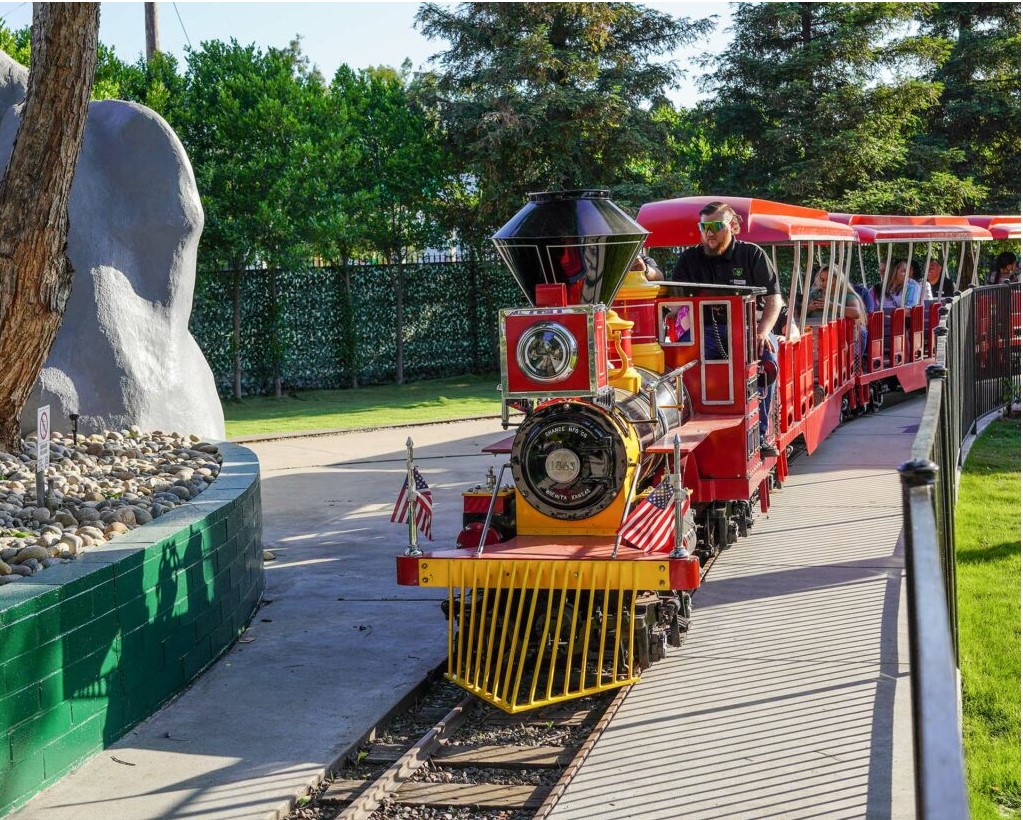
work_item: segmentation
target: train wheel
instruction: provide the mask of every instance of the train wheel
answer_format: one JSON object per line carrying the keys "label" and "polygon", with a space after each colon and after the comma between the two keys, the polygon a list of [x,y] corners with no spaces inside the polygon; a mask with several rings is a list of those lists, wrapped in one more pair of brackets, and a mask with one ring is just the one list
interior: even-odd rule
{"label": "train wheel", "polygon": [[748,501],[742,501],[736,503],[737,509],[737,514],[738,532],[740,537],[747,537],[754,520],[752,510],[753,510],[752,503]]}
{"label": "train wheel", "polygon": [[681,640],[682,628],[681,628],[679,616],[675,615],[672,619],[667,634],[667,641],[670,646],[677,647],[681,647]]}
{"label": "train wheel", "polygon": [[879,383],[873,381],[870,385],[870,412],[876,412],[882,409],[884,402],[884,394]]}
{"label": "train wheel", "polygon": [[712,519],[713,544],[715,553],[727,548],[729,544],[729,520],[728,516],[727,503],[720,503],[714,505],[711,513]]}

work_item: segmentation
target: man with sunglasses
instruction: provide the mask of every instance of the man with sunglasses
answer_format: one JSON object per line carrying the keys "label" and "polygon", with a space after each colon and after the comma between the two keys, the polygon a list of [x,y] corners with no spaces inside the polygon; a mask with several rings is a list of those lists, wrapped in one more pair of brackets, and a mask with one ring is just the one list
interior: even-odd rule
{"label": "man with sunglasses", "polygon": [[[683,251],[673,271],[672,280],[700,284],[731,285],[766,288],[767,294],[756,299],[761,313],[757,328],[758,353],[765,366],[777,374],[777,340],[772,331],[783,306],[779,279],[766,254],[758,245],[738,240],[739,220],[733,209],[726,203],[715,201],[704,206],[699,213],[700,244]],[[759,429],[761,436],[761,457],[777,456],[779,452],[776,446],[768,442],[769,414],[775,391],[774,380],[765,379],[770,382],[761,389]]]}

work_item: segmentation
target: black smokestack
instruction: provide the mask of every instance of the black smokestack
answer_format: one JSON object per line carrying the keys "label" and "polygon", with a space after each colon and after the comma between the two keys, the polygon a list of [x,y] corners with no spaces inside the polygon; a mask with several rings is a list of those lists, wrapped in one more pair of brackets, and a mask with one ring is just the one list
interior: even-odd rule
{"label": "black smokestack", "polygon": [[648,233],[610,200],[607,190],[576,190],[560,192],[529,193],[527,204],[491,238],[495,246],[531,304],[535,304],[535,289],[538,284],[566,284],[569,304],[610,304]]}

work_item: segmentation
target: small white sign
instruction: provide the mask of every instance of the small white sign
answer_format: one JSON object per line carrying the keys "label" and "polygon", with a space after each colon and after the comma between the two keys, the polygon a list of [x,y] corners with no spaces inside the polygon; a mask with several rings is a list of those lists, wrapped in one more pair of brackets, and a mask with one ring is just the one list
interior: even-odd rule
{"label": "small white sign", "polygon": [[37,412],[37,471],[42,472],[46,470],[49,465],[50,443],[50,407],[47,405],[39,408]]}

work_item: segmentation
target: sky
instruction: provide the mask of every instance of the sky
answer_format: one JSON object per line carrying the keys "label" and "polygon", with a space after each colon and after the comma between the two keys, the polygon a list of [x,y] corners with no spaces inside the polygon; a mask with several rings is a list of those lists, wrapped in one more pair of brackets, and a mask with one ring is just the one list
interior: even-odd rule
{"label": "sky", "polygon": [[[356,69],[379,65],[400,66],[405,58],[411,59],[414,69],[426,68],[430,56],[444,49],[444,42],[426,38],[413,27],[413,17],[420,3],[396,2],[162,2],[157,4],[160,50],[174,54],[183,65],[186,45],[198,48],[202,41],[235,39],[244,46],[253,43],[261,47],[286,47],[296,34],[301,36],[302,50],[329,80],[342,62]],[[145,51],[143,2],[102,2],[101,9],[100,41],[113,48],[122,61],[135,62]],[[699,18],[718,15],[717,28],[709,40],[669,56],[685,68],[704,51],[720,51],[730,39],[724,30],[731,16],[727,2],[651,2],[645,4],[677,17]],[[0,18],[9,28],[16,29],[31,24],[32,4],[28,2],[0,2]],[[695,81],[703,71],[694,64],[678,93],[672,96],[676,104],[692,105],[701,96]]]}

